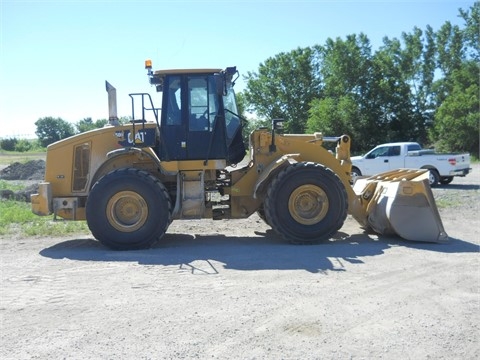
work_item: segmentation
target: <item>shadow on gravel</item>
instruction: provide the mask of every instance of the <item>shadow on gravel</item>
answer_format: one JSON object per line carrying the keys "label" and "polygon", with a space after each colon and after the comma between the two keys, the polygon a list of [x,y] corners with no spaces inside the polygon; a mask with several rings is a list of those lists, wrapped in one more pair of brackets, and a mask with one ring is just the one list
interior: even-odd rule
{"label": "shadow on gravel", "polygon": [[174,265],[191,267],[193,272],[196,260],[209,262],[213,260],[223,263],[226,269],[247,270],[282,270],[303,269],[313,273],[328,271],[345,271],[345,263],[364,264],[364,257],[381,255],[391,247],[404,246],[409,248],[446,253],[467,253],[480,251],[478,246],[458,239],[452,239],[446,244],[423,243],[403,241],[397,238],[371,237],[367,233],[350,235],[341,232],[337,233],[333,240],[316,245],[294,245],[286,243],[275,236],[272,230],[262,233],[257,233],[258,237],[228,237],[218,234],[211,235],[167,234],[153,247],[149,249],[132,251],[119,251],[109,250],[93,239],[80,239],[65,241],[40,251],[42,256],[54,259],[67,259],[83,261],[108,261],[133,262],[144,265]]}
{"label": "shadow on gravel", "polygon": [[468,184],[449,184],[447,185],[438,185],[434,188],[432,189],[459,190],[478,190],[480,189],[480,185]]}

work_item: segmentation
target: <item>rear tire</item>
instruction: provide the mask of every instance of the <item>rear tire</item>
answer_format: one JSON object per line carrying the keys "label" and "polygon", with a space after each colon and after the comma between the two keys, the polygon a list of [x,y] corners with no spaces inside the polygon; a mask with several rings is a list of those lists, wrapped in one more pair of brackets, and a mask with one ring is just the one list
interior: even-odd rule
{"label": "rear tire", "polygon": [[94,237],[107,247],[117,250],[131,250],[147,248],[154,244],[160,237],[164,235],[171,221],[171,204],[169,196],[165,188],[161,182],[147,172],[132,168],[126,168],[113,171],[101,178],[93,187],[87,200],[86,207],[86,217],[88,225]]}
{"label": "rear tire", "polygon": [[267,222],[273,229],[285,239],[294,243],[305,244],[315,243],[328,239],[342,227],[347,215],[348,202],[345,187],[337,175],[331,170],[319,164],[309,162],[307,163],[297,163],[289,166],[282,171],[272,183],[269,189],[264,203]]}
{"label": "rear tire", "polygon": [[440,178],[440,182],[442,185],[446,185],[451,183],[453,180],[453,176],[445,176],[447,177],[442,177]]}

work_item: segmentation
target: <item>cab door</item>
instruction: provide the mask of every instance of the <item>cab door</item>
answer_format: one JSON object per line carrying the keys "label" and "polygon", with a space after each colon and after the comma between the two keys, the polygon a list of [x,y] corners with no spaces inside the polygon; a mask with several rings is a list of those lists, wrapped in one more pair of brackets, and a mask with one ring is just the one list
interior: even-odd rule
{"label": "cab door", "polygon": [[183,119],[183,112],[182,99],[184,91],[182,91],[182,78],[179,74],[165,77],[163,88],[161,123],[160,156],[162,160],[170,161],[171,160],[182,160],[187,158],[187,127]]}
{"label": "cab door", "polygon": [[183,74],[166,76],[163,86],[162,117],[161,124],[161,143],[160,151],[163,160],[194,160],[225,159],[226,155],[225,122],[221,105],[221,97],[217,92],[213,74]]}
{"label": "cab door", "polygon": [[220,99],[217,93],[213,75],[190,75],[186,77],[187,100],[186,117],[188,124],[187,142],[186,146],[188,159],[196,160],[219,159],[225,159],[226,153],[226,147],[224,118],[221,114]]}

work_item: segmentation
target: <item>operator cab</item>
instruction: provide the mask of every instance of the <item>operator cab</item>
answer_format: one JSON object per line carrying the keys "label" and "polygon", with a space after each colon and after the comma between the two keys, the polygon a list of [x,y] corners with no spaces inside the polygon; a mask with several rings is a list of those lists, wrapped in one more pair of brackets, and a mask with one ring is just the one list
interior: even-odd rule
{"label": "operator cab", "polygon": [[222,69],[169,70],[151,71],[151,64],[146,61],[146,67],[149,71],[150,83],[156,86],[157,92],[162,92],[162,106],[160,122],[160,134],[159,157],[163,161],[224,159],[230,164],[238,163],[243,159],[246,153],[242,135],[242,126],[236,105],[232,77],[238,73],[235,67]]}

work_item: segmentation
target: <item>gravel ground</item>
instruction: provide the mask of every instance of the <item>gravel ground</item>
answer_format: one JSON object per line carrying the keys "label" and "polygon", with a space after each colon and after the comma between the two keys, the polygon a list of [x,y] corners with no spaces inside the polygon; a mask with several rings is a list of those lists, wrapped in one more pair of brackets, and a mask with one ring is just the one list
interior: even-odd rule
{"label": "gravel ground", "polygon": [[434,189],[444,226],[451,240],[446,244],[425,244],[366,234],[351,217],[333,240],[320,245],[298,246],[283,243],[256,215],[246,220],[173,222],[167,234],[157,246],[148,250],[120,252],[110,251],[89,236],[70,236],[66,238],[1,238],[0,359],[13,359],[476,359],[480,358],[480,320],[479,205],[480,167],[475,164],[473,173],[444,187]]}

